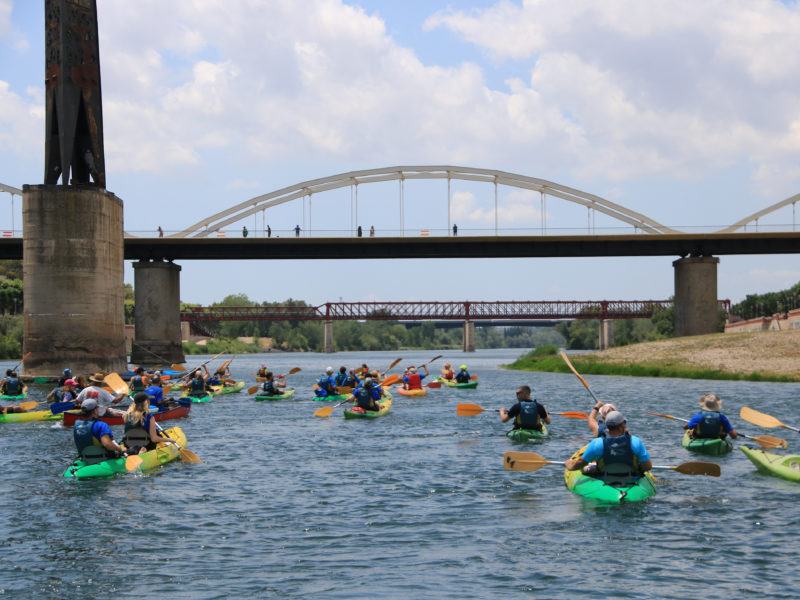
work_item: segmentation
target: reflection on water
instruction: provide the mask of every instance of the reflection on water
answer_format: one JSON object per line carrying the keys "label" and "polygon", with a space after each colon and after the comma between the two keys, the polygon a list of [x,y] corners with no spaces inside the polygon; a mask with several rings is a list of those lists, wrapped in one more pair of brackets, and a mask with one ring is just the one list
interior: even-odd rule
{"label": "reflection on water", "polygon": [[[515,387],[526,382],[550,411],[588,411],[594,402],[574,375],[509,372],[496,367],[517,357],[521,350],[447,354],[431,367],[434,374],[445,360],[467,365],[481,380],[477,390],[432,389],[424,399],[396,397],[390,415],[380,420],[344,421],[340,406],[328,420],[312,416],[323,404],[311,400],[310,388],[327,365],[387,365],[400,355],[404,364],[421,364],[440,352],[238,355],[231,365],[234,378],[254,384],[253,372],[265,361],[277,373],[301,367],[287,382],[298,390],[294,401],[256,403],[245,392],[194,405],[190,417],[179,422],[202,465],[174,463],[153,474],[129,475],[105,482],[65,481],[60,475],[75,455],[70,431],[49,423],[1,425],[0,460],[4,476],[2,557],[6,572],[0,587],[8,598],[138,598],[151,593],[177,598],[505,598],[511,595],[548,598],[796,597],[798,561],[796,484],[759,474],[739,451],[717,459],[724,473],[717,479],[659,471],[659,496],[644,504],[607,507],[594,505],[567,492],[560,467],[548,466],[530,473],[504,471],[501,456],[509,449],[534,451],[552,460],[563,460],[589,438],[585,421],[553,416],[552,437],[539,445],[512,445],[496,411],[472,417],[456,417],[456,403],[468,400],[489,409],[513,404]],[[753,436],[768,433],[788,438],[790,451],[798,451],[796,436],[787,430],[765,431],[738,420],[738,409],[744,404],[795,425],[793,403],[800,390],[799,384],[662,380],[588,376],[589,384],[600,399],[611,400],[626,414],[631,429],[644,440],[656,464],[671,465],[694,459],[680,447],[681,423],[645,414],[645,410],[689,418],[696,410],[699,396],[708,391],[719,393],[736,428]],[[41,388],[31,394],[41,398],[49,390]],[[189,365],[202,362],[204,357],[190,357]]]}

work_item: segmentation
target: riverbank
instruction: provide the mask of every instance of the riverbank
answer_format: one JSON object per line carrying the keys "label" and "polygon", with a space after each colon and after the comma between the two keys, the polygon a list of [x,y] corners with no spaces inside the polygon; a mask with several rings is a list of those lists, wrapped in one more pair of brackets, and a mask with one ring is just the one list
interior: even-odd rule
{"label": "riverbank", "polygon": [[[587,354],[571,355],[570,359],[580,373],[631,376],[789,382],[800,382],[800,329],[780,331],[768,331],[716,334],[671,339],[630,345]],[[558,356],[542,357],[522,357],[506,368],[532,371],[563,372],[570,371]]]}

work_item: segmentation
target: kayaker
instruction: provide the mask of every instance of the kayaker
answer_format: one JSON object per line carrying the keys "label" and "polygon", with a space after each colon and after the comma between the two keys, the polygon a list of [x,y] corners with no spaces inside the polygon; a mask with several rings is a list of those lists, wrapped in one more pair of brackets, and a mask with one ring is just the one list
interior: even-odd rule
{"label": "kayaker", "polygon": [[417,371],[416,367],[412,366],[408,368],[408,374],[403,377],[403,387],[409,390],[418,389],[422,389],[422,379],[429,375],[427,365],[422,365],[425,373],[421,375]]}
{"label": "kayaker", "polygon": [[267,365],[262,363],[256,374],[257,377],[261,377],[262,378],[266,376],[267,370]]}
{"label": "kayaker", "polygon": [[603,403],[602,401],[598,401],[595,406],[589,414],[587,421],[590,429],[595,437],[606,437],[607,433],[607,427],[604,421],[608,413],[617,410],[613,404],[609,403]]}
{"label": "kayaker", "polygon": [[381,389],[375,387],[371,378],[366,377],[362,385],[357,388],[348,398],[348,400],[355,403],[355,405],[367,411],[381,411],[381,406],[378,401],[381,396]]}
{"label": "kayaker", "polygon": [[360,380],[356,374],[354,369],[350,368],[348,372],[346,377],[344,381],[340,387],[350,387],[355,388],[360,384]]}
{"label": "kayaker", "polygon": [[188,395],[194,395],[201,396],[206,394],[206,376],[204,376],[202,370],[198,368],[194,372],[191,379],[188,384]]}
{"label": "kayaker", "polygon": [[88,381],[86,375],[79,375],[73,378],[76,383],[75,389],[77,395],[79,393],[88,386]]}
{"label": "kayaker", "polygon": [[509,409],[501,408],[499,412],[500,416],[502,422],[506,422],[513,418],[515,419],[513,429],[526,429],[542,431],[542,423],[550,424],[551,420],[544,406],[531,397],[531,387],[524,385],[518,388],[516,392],[517,402]]}
{"label": "kayaker", "polygon": [[[582,469],[584,474],[615,483],[628,482],[639,477],[646,471],[652,469],[652,461],[642,441],[637,437],[630,434],[627,430],[625,417],[618,411],[610,411],[605,418],[605,424],[608,429],[606,437],[593,439],[586,448],[581,458],[567,460],[565,464],[567,470],[577,470]],[[595,461],[596,465],[589,465]]]}
{"label": "kayaker", "polygon": [[23,394],[25,390],[25,387],[19,379],[16,371],[10,369],[6,371],[6,376],[0,383],[0,393],[7,396],[18,396]]}
{"label": "kayaker", "polygon": [[207,389],[213,386],[220,386],[225,384],[219,373],[220,369],[217,369],[212,376],[204,364],[203,369],[205,372],[205,383]]}
{"label": "kayaker", "polygon": [[149,379],[143,367],[140,366],[135,368],[134,373],[129,382],[129,387],[132,392],[137,392],[144,391],[149,384]]}
{"label": "kayaker", "polygon": [[335,380],[333,376],[334,371],[331,365],[326,368],[325,374],[321,377],[317,383],[317,387],[315,390],[316,397],[323,397],[337,395],[335,387]]}
{"label": "kayaker", "polygon": [[342,387],[347,378],[347,369],[345,366],[341,366],[338,372],[335,377],[335,385],[338,387]]}
{"label": "kayaker", "polygon": [[67,368],[63,370],[62,375],[59,379],[58,384],[59,387],[63,386],[65,381],[72,378],[72,374],[71,369]]}
{"label": "kayaker", "polygon": [[173,442],[177,440],[159,435],[156,426],[156,421],[149,409],[151,398],[146,392],[139,392],[134,396],[134,400],[127,410],[124,417],[125,421],[124,426],[125,434],[123,440],[129,454],[140,454],[156,448],[158,442]]}
{"label": "kayaker", "polygon": [[100,406],[95,398],[86,398],[81,405],[81,412],[87,418],[76,421],[73,431],[74,442],[82,459],[88,462],[100,462],[105,459],[112,458],[124,453],[124,449],[115,442],[110,427],[98,419]]}
{"label": "kayaker", "polygon": [[64,384],[60,387],[55,388],[47,395],[46,400],[49,402],[61,402],[74,401],[77,395],[75,389],[76,381],[71,378],[64,381]]}
{"label": "kayaker", "polygon": [[277,396],[283,394],[283,390],[281,388],[286,388],[286,383],[282,375],[278,375],[278,381],[275,380],[275,377],[272,372],[268,371],[265,375],[266,381],[263,382],[262,389],[264,395],[273,396]]}
{"label": "kayaker", "polygon": [[163,405],[165,401],[163,394],[163,390],[160,370],[153,373],[150,385],[143,391],[150,399],[150,405],[157,406],[160,411],[164,409]]}
{"label": "kayaker", "polygon": [[723,438],[727,435],[734,439],[738,438],[738,433],[733,429],[731,424],[725,415],[721,413],[722,401],[717,394],[709,393],[703,395],[700,399],[699,404],[702,410],[696,414],[684,425],[684,429],[689,429],[692,438]]}
{"label": "kayaker", "polygon": [[119,403],[127,394],[123,393],[114,396],[108,391],[99,386],[104,384],[104,373],[96,373],[89,378],[90,383],[100,385],[91,385],[82,390],[76,397],[76,403],[82,406],[85,401],[90,400],[94,400],[97,405],[98,416],[103,416],[107,411],[110,415],[117,416],[122,416],[124,412],[110,408],[110,405]]}
{"label": "kayaker", "polygon": [[467,365],[461,365],[459,373],[455,374],[455,379],[457,383],[468,383],[471,379],[471,377],[467,370]]}
{"label": "kayaker", "polygon": [[442,376],[444,379],[451,380],[455,378],[455,373],[450,363],[444,363],[442,371]]}

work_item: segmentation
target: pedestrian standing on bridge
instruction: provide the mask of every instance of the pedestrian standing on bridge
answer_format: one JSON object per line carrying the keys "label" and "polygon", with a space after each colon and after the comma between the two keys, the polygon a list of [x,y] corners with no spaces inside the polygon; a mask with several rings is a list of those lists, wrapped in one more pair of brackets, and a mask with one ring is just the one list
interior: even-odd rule
{"label": "pedestrian standing on bridge", "polygon": [[374,237],[375,235],[375,229],[373,224],[370,228],[370,237]]}
{"label": "pedestrian standing on bridge", "polygon": [[295,228],[295,234],[297,238],[299,238],[301,229],[298,223]]}
{"label": "pedestrian standing on bridge", "polygon": [[454,238],[456,235],[457,237],[458,228],[456,224],[454,224],[452,229]]}
{"label": "pedestrian standing on bridge", "polygon": [[157,230],[159,239],[164,237],[164,233],[162,228],[159,225]]}
{"label": "pedestrian standing on bridge", "polygon": [[269,238],[271,237],[271,228],[268,224],[266,231],[268,239]]}
{"label": "pedestrian standing on bridge", "polygon": [[359,225],[357,228],[357,237],[362,237],[362,227]]}
{"label": "pedestrian standing on bridge", "polygon": [[242,234],[245,239],[247,237],[249,232],[248,231],[246,227],[247,226],[243,226],[242,230]]}

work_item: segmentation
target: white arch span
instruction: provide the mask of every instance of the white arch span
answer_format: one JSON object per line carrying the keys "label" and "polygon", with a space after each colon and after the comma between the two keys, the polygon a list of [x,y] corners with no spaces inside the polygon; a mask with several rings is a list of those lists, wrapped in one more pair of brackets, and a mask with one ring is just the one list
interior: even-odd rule
{"label": "white arch span", "polygon": [[206,218],[179,232],[167,237],[208,237],[228,226],[265,209],[307,196],[354,185],[398,180],[427,179],[467,180],[507,186],[536,191],[544,195],[556,197],[579,204],[608,215],[648,233],[678,233],[678,231],[663,225],[641,214],[616,204],[598,196],[545,180],[496,170],[451,166],[396,166],[391,167],[349,172],[304,182],[252,198]]}

